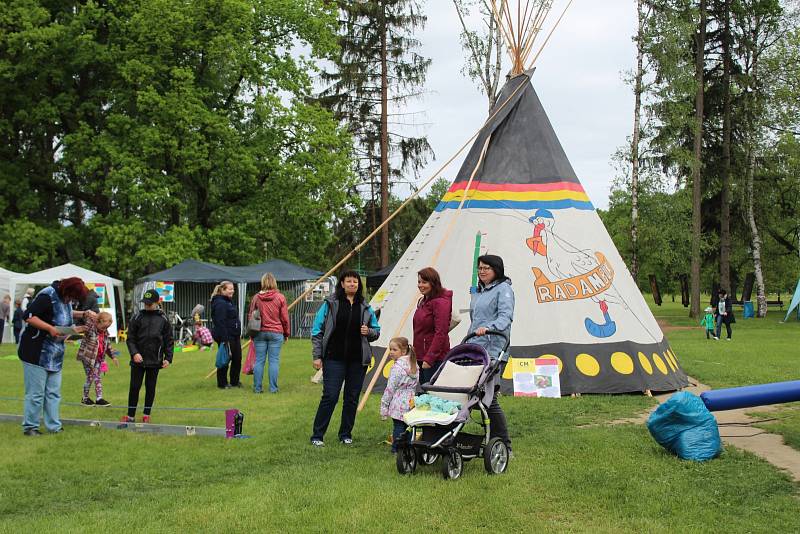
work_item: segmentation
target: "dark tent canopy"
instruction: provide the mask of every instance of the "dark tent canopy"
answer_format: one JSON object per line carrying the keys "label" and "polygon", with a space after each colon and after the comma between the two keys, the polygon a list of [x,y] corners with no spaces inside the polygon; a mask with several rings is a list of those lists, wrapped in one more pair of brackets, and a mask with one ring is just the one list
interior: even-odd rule
{"label": "dark tent canopy", "polygon": [[271,272],[275,277],[278,282],[289,282],[311,280],[319,279],[324,273],[279,259],[273,259],[262,263],[243,267],[228,268],[234,269],[248,282],[260,282],[261,276],[267,272]]}
{"label": "dark tent canopy", "polygon": [[230,279],[234,282],[242,281],[237,279],[232,279],[234,276],[229,267],[188,259],[168,269],[145,276],[137,280],[137,283],[152,281],[211,282],[215,283],[226,279]]}
{"label": "dark tent canopy", "polygon": [[378,289],[388,277],[398,262],[393,262],[385,267],[366,276],[366,284],[368,288],[373,289]]}
{"label": "dark tent canopy", "polygon": [[[241,324],[246,325],[245,314],[252,296],[259,291],[261,278],[266,272],[270,272],[275,276],[279,289],[289,302],[295,301],[316,280],[323,276],[321,272],[278,259],[274,259],[258,264],[246,266],[224,266],[191,259],[182,262],[168,269],[140,278],[134,290],[134,302],[138,303],[146,288],[154,287],[157,282],[171,282],[175,283],[173,299],[162,303],[162,308],[173,320],[176,329],[175,336],[181,338],[184,331],[182,318],[191,317],[191,311],[198,305],[208,306],[211,294],[216,284],[224,280],[229,280],[237,286],[233,303],[238,307]],[[329,279],[321,284],[324,289],[313,292],[297,303],[289,313],[292,337],[308,337],[315,314],[325,297],[329,294],[333,281]]]}
{"label": "dark tent canopy", "polygon": [[291,282],[318,279],[323,273],[279,259],[274,259],[258,264],[246,266],[224,266],[190,259],[182,262],[168,269],[142,277],[136,282],[140,283],[154,281],[193,282],[218,282],[222,280],[229,280],[235,283],[258,283],[265,272],[272,272],[278,282]]}

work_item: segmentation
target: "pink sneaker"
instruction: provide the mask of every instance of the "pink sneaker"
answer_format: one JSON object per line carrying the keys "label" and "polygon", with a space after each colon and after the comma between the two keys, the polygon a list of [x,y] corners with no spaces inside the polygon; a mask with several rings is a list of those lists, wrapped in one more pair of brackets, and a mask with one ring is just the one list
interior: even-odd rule
{"label": "pink sneaker", "polygon": [[142,422],[145,423],[150,423],[150,416],[148,415],[144,415],[142,418]]}
{"label": "pink sneaker", "polygon": [[120,420],[120,422],[125,423],[133,423],[135,418],[124,415]]}

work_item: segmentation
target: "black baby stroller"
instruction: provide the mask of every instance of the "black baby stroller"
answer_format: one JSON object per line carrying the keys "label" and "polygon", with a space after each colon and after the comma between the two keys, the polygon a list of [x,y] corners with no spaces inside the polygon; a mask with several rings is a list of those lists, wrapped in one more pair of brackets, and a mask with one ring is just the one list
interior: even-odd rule
{"label": "black baby stroller", "polygon": [[[454,414],[434,414],[427,418],[418,410],[413,410],[403,417],[410,429],[398,443],[396,464],[399,474],[410,474],[414,472],[418,464],[432,465],[441,455],[442,459],[442,473],[445,479],[458,479],[463,471],[463,462],[476,458],[483,458],[486,471],[490,474],[499,474],[504,472],[508,466],[509,452],[507,445],[498,437],[490,438],[490,424],[487,410],[493,400],[495,385],[508,359],[509,339],[504,333],[489,330],[485,335],[497,335],[505,339],[504,347],[497,359],[492,361],[483,346],[466,342],[477,335],[472,333],[465,337],[461,344],[451,349],[441,366],[429,382],[421,386],[423,391],[444,399],[461,403],[459,411]],[[462,431],[470,420],[478,424],[483,430],[482,434],[473,434]],[[472,412],[480,414],[480,419],[471,418]]]}

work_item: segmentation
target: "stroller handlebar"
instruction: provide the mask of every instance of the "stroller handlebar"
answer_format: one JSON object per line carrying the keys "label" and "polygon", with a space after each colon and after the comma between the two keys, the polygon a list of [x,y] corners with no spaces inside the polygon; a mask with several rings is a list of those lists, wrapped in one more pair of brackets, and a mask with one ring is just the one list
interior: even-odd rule
{"label": "stroller handlebar", "polygon": [[[503,352],[507,352],[510,345],[510,340],[509,336],[502,332],[494,330],[487,330],[484,336],[495,335],[499,336],[504,339],[505,343],[503,348]],[[461,343],[466,343],[470,339],[474,337],[483,337],[478,335],[478,334],[474,332],[470,332],[466,337],[464,337]]]}

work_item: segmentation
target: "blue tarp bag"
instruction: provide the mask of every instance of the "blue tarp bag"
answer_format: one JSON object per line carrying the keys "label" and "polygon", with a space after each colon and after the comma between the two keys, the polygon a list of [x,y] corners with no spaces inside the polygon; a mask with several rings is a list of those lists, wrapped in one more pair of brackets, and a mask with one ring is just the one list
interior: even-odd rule
{"label": "blue tarp bag", "polygon": [[666,449],[683,459],[698,461],[705,461],[716,457],[723,451],[716,419],[698,396],[688,392],[679,392],[672,396],[652,413],[647,422],[648,429],[655,440]]}
{"label": "blue tarp bag", "polygon": [[223,368],[229,363],[230,357],[227,342],[219,344],[218,349],[216,356],[216,360],[215,364],[217,369]]}

